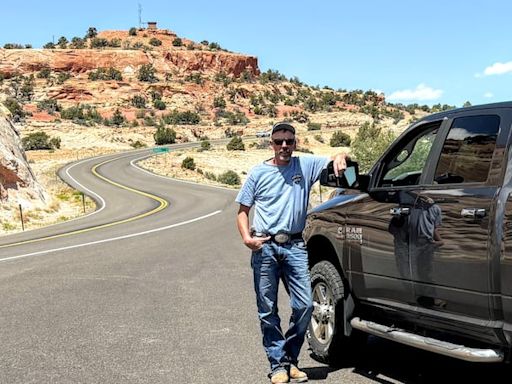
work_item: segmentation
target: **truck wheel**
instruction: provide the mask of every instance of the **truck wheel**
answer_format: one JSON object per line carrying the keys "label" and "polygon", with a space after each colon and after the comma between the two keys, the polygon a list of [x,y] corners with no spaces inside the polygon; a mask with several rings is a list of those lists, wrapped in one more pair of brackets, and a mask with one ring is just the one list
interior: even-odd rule
{"label": "truck wheel", "polygon": [[313,311],[307,334],[307,338],[314,357],[323,362],[331,364],[342,360],[346,360],[347,356],[355,357],[356,353],[356,339],[359,335],[354,334],[350,337],[344,336],[344,318],[343,314],[344,308],[344,299],[345,289],[340,275],[332,263],[325,261],[321,261],[313,266],[311,270],[311,276],[313,303]]}

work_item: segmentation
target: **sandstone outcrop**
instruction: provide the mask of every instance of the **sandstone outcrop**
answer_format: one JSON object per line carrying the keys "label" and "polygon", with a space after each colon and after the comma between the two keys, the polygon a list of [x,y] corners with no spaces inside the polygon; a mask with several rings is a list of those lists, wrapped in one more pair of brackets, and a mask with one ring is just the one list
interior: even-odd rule
{"label": "sandstone outcrop", "polygon": [[239,77],[243,71],[247,70],[253,75],[258,75],[259,71],[256,57],[239,55],[228,53],[224,53],[200,51],[169,51],[164,54],[164,58],[180,71],[187,72],[197,71],[206,72],[210,71],[219,73],[222,72]]}
{"label": "sandstone outcrop", "polygon": [[19,201],[35,201],[44,202],[47,197],[44,190],[35,178],[22,148],[21,141],[18,133],[8,118],[8,112],[0,103],[0,201],[4,202],[8,200],[12,202]]}
{"label": "sandstone outcrop", "polygon": [[86,49],[76,50],[22,49],[18,50],[4,49],[0,49],[0,72],[9,77],[17,73],[21,74],[39,71],[45,67],[57,72],[66,72],[81,73],[102,67],[106,68],[111,67],[122,70],[128,67],[134,68],[150,62],[145,52],[133,50],[128,51],[118,50],[102,50]]}

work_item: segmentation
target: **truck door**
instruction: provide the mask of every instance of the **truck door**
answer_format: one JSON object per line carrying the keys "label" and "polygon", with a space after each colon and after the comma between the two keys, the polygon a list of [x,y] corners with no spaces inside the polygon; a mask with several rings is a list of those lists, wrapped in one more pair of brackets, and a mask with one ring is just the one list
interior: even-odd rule
{"label": "truck door", "polygon": [[353,285],[358,297],[389,307],[408,305],[416,306],[411,274],[409,251],[409,216],[414,206],[423,172],[429,155],[442,121],[433,121],[424,123],[405,133],[387,152],[373,171],[375,177],[366,199],[357,209],[359,215],[351,214],[352,219],[358,216],[368,218],[364,221],[353,222],[354,230],[361,230],[363,241],[357,252],[352,247],[351,254],[351,264]]}
{"label": "truck door", "polygon": [[490,249],[496,245],[489,241],[492,230],[492,217],[496,208],[494,203],[502,177],[501,166],[504,154],[504,145],[508,131],[500,132],[500,128],[509,118],[496,110],[481,110],[473,113],[454,114],[446,123],[440,137],[445,139],[430,159],[424,187],[420,190],[409,219],[411,277],[414,283],[415,299],[419,306],[447,313],[452,320],[454,315],[489,320],[490,310],[490,277],[491,270]]}

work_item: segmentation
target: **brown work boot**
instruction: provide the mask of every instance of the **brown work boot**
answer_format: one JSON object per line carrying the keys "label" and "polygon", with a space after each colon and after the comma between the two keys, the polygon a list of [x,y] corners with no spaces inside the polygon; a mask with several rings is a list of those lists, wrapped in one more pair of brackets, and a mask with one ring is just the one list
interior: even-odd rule
{"label": "brown work boot", "polygon": [[300,383],[307,382],[308,378],[306,373],[298,369],[295,365],[291,365],[290,368],[290,375],[289,373],[290,378],[290,382],[295,383]]}
{"label": "brown work boot", "polygon": [[289,383],[289,377],[286,371],[280,370],[271,375],[270,379],[272,384],[278,384]]}

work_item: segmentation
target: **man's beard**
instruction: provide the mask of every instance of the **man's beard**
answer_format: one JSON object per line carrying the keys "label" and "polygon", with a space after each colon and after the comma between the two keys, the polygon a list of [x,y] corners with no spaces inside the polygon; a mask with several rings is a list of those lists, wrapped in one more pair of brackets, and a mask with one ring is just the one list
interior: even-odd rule
{"label": "man's beard", "polygon": [[291,151],[280,151],[279,154],[279,159],[282,161],[289,162],[291,158]]}

